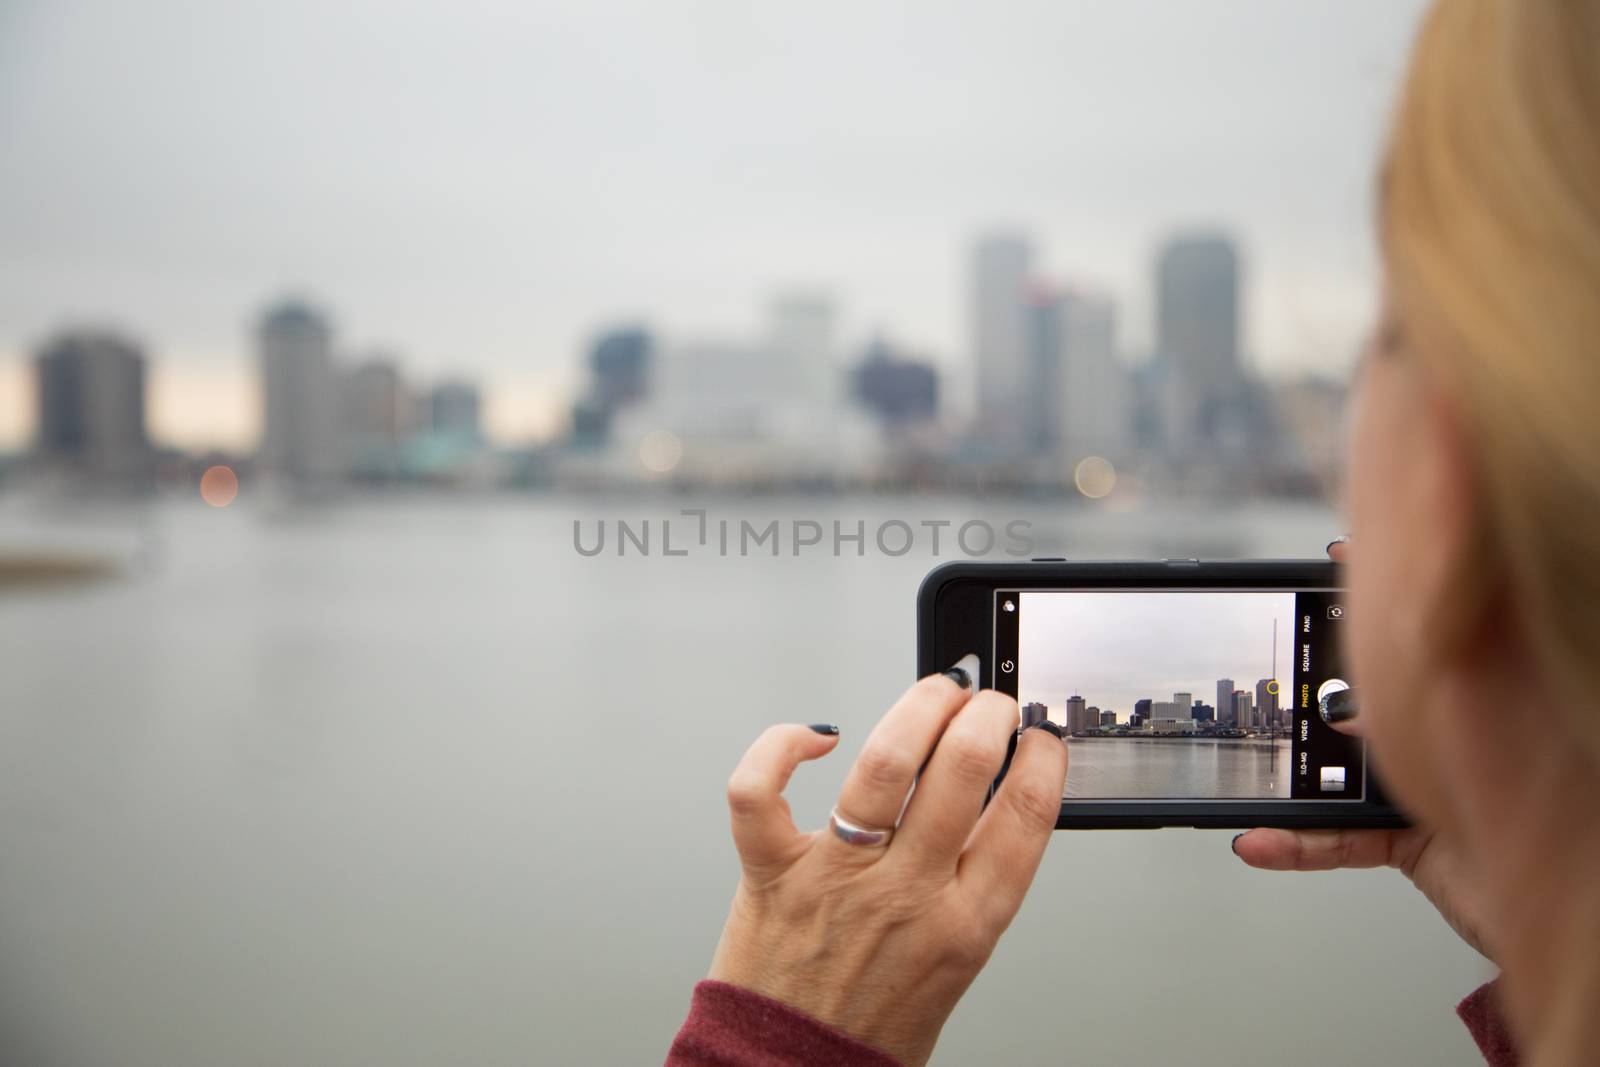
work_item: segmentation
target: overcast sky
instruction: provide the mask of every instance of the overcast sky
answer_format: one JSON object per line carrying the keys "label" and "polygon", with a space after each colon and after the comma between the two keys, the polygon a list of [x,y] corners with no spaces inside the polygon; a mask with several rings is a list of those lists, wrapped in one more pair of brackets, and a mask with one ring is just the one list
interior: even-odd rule
{"label": "overcast sky", "polygon": [[[1292,688],[1294,593],[1112,593],[1076,592],[1072,593],[1024,593],[1021,597],[1018,655],[1019,702],[1039,701],[1048,705],[1053,719],[1062,720],[1067,696],[1081,694],[1090,705],[1113,709],[1124,723],[1139,698],[1170,702],[1178,691],[1214,706],[1217,680],[1227,678],[1253,695],[1257,680],[1277,677],[1284,690]],[[1277,620],[1277,676],[1273,675],[1273,620]]]}
{"label": "overcast sky", "polygon": [[1346,370],[1372,296],[1371,172],[1419,0],[1013,0],[752,4],[745,0],[330,2],[0,0],[0,443],[17,440],[26,424],[22,354],[61,323],[109,323],[142,338],[158,361],[153,404],[157,432],[187,443],[248,440],[256,427],[246,327],[265,300],[288,289],[309,294],[333,311],[346,348],[390,347],[420,379],[446,372],[474,375],[491,388],[494,427],[508,436],[544,428],[571,385],[584,339],[616,318],[641,318],[673,337],[748,333],[773,290],[800,284],[836,293],[852,338],[876,328],[962,373],[967,365],[964,250],[982,227],[1005,222],[1033,232],[1052,276],[1105,288],[1120,301],[1126,346],[1137,357],[1149,333],[1148,273],[1153,244],[1173,225],[1220,224],[1236,230],[1248,255],[1248,352],[1267,371]]}

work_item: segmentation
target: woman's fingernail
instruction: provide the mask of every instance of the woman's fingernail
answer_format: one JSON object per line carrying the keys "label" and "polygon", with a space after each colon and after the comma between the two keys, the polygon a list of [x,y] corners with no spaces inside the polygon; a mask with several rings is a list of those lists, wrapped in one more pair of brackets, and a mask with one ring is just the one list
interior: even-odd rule
{"label": "woman's fingernail", "polygon": [[810,724],[809,729],[816,733],[823,735],[836,736],[840,731],[838,726],[833,724],[818,723],[816,724]]}
{"label": "woman's fingernail", "polygon": [[1048,732],[1058,739],[1063,739],[1065,735],[1063,729],[1057,724],[1047,719],[1043,719],[1030,725],[1027,729],[1032,729],[1036,728]]}
{"label": "woman's fingernail", "polygon": [[1350,539],[1348,535],[1341,535],[1328,543],[1325,548],[1325,552],[1330,552],[1335,545],[1348,543]]}
{"label": "woman's fingernail", "polygon": [[1243,831],[1241,833],[1234,835],[1231,841],[1230,848],[1237,856],[1237,843],[1244,835]]}
{"label": "woman's fingernail", "polygon": [[950,679],[962,689],[971,689],[971,679],[969,673],[964,669],[960,667],[953,667],[943,672],[944,676]]}
{"label": "woman's fingernail", "polygon": [[1357,717],[1360,710],[1359,700],[1354,689],[1342,689],[1329,694],[1320,701],[1323,720],[1331,724],[1349,721]]}

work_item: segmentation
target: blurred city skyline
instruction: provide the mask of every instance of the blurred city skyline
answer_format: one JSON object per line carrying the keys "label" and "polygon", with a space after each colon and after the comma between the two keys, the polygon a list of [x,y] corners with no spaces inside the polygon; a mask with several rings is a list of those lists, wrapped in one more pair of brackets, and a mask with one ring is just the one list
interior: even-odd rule
{"label": "blurred city skyline", "polygon": [[1116,303],[1120,359],[1143,360],[1154,345],[1152,274],[1157,244],[1192,221],[1227,227],[1242,248],[1245,300],[1240,354],[1250,370],[1276,377],[1347,370],[1373,299],[1370,174],[1417,3],[998,5],[983,10],[822,7],[755,13],[738,6],[276,6],[249,15],[180,5],[11,4],[0,15],[0,173],[9,191],[0,218],[0,449],[25,447],[33,430],[31,354],[59,329],[89,324],[128,335],[149,354],[151,437],[185,447],[252,448],[261,429],[253,324],[268,299],[295,291],[332,310],[341,341],[354,350],[387,349],[419,379],[470,378],[483,388],[487,432],[506,443],[557,435],[582,387],[582,352],[610,325],[637,319],[667,338],[748,337],[773,295],[802,286],[831,295],[851,345],[880,332],[938,367],[944,392],[958,405],[973,394],[967,243],[999,222],[1024,231],[1045,254],[1043,276],[1103,291]]}

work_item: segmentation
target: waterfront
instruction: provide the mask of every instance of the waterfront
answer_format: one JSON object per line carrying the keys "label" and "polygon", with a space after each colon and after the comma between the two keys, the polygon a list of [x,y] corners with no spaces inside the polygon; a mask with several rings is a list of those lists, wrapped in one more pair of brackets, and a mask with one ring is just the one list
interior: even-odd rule
{"label": "waterfront", "polygon": [[[750,518],[1030,518],[1040,554],[1104,557],[1316,555],[1337,525],[1315,507],[1099,510],[942,500],[375,499],[307,513],[260,515],[248,497],[220,512],[185,501],[129,511],[41,511],[0,496],[0,544],[75,546],[128,560],[125,579],[0,594],[0,1027],[12,1062],[63,1067],[619,1064],[658,1062],[714,947],[737,874],[724,809],[725,778],[747,743],[770,721],[838,721],[844,736],[838,756],[800,770],[788,795],[802,825],[819,825],[865,733],[914,672],[913,594],[932,557],[581,558],[570,545],[573,519],[670,514],[695,505]],[[1384,870],[1300,876],[1248,872],[1230,855],[1225,831],[1058,833],[1017,922],[947,1027],[936,1061],[1105,1064],[1466,1063],[1475,1054],[1451,1007],[1486,971],[1404,881]]]}
{"label": "waterfront", "polygon": [[1064,794],[1068,798],[1201,798],[1232,799],[1289,797],[1291,748],[1290,740],[1133,737],[1074,737],[1072,741],[1072,769]]}

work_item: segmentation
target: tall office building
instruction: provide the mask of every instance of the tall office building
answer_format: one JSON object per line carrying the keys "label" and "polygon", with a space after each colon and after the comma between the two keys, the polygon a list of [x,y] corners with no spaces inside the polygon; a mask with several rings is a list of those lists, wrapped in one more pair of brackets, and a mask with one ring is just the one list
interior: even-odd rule
{"label": "tall office building", "polygon": [[604,332],[595,340],[589,356],[589,368],[592,394],[596,402],[611,410],[643,399],[648,391],[653,344],[651,335],[641,327],[625,327]]}
{"label": "tall office building", "polygon": [[1099,718],[1100,727],[1114,727],[1117,723],[1117,715],[1115,711],[1110,709],[1100,711]]}
{"label": "tall office building", "polygon": [[374,356],[351,369],[340,377],[340,414],[338,427],[342,440],[345,472],[364,480],[390,481],[400,476],[402,463],[401,446],[412,431],[414,405],[395,360],[383,356]]}
{"label": "tall office building", "polygon": [[1066,703],[1066,729],[1069,734],[1076,734],[1084,732],[1088,728],[1086,700],[1080,695],[1075,694],[1068,697]]}
{"label": "tall office building", "polygon": [[1029,367],[1021,412],[1024,443],[1031,454],[1050,453],[1070,467],[1089,455],[1114,456],[1122,452],[1128,414],[1126,382],[1116,353],[1114,304],[1108,299],[1077,292],[1062,292],[1042,288],[1034,290],[1029,303]]}
{"label": "tall office building", "polygon": [[1235,723],[1241,729],[1252,729],[1257,725],[1253,711],[1250,691],[1240,689],[1234,692],[1232,701]]}
{"label": "tall office building", "polygon": [[1270,690],[1272,679],[1261,679],[1255,685],[1255,705],[1263,727],[1276,728],[1285,725],[1280,714],[1279,698],[1276,692]]}
{"label": "tall office building", "polygon": [[1135,702],[1133,714],[1138,717],[1140,723],[1148,723],[1152,716],[1152,707],[1153,701],[1149,698],[1142,698]]}
{"label": "tall office building", "polygon": [[1029,291],[1034,253],[1028,240],[1017,233],[991,233],[977,241],[972,254],[971,295],[972,348],[977,389],[979,429],[992,439],[1014,445],[1021,444],[1030,376]]}
{"label": "tall office building", "polygon": [[1235,689],[1234,679],[1224,678],[1218,680],[1216,684],[1216,701],[1215,706],[1218,723],[1234,723],[1234,703],[1233,696]]}
{"label": "tall office building", "polygon": [[1179,692],[1174,694],[1173,703],[1177,706],[1182,709],[1182,717],[1188,718],[1192,718],[1192,710],[1194,702],[1192,693],[1188,692]]}
{"label": "tall office building", "polygon": [[1022,706],[1020,717],[1020,728],[1026,729],[1036,725],[1048,719],[1048,706],[1038,702],[1030,702]]}
{"label": "tall office building", "polygon": [[1254,427],[1231,427],[1228,420],[1241,418],[1245,390],[1240,361],[1240,307],[1239,258],[1233,238],[1213,232],[1175,236],[1162,247],[1157,260],[1157,358],[1166,365],[1164,410],[1167,446],[1173,453],[1212,449],[1231,434],[1253,433]]}
{"label": "tall office building", "polygon": [[259,461],[264,473],[286,482],[310,488],[332,479],[342,463],[337,431],[339,392],[331,354],[332,334],[328,321],[317,310],[293,300],[270,307],[258,324],[256,336],[264,409]]}
{"label": "tall office building", "polygon": [[98,479],[116,481],[141,478],[150,472],[151,456],[146,427],[145,383],[146,357],[132,342],[109,333],[89,331],[65,332],[45,343],[36,354],[36,455],[46,466]]}
{"label": "tall office building", "polygon": [[588,385],[573,410],[573,443],[584,446],[603,446],[612,436],[614,418],[620,410],[643,403],[652,393],[652,383],[656,373],[653,337],[644,329],[634,325],[604,331],[593,342],[588,355]]}

